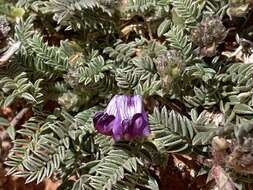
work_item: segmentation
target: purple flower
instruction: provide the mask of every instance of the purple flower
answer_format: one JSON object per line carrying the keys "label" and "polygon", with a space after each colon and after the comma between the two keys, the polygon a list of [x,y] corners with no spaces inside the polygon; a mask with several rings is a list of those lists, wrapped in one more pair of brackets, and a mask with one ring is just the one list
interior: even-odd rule
{"label": "purple flower", "polygon": [[138,137],[149,136],[150,132],[148,125],[148,121],[147,114],[144,110],[143,106],[142,97],[140,96],[115,95],[111,100],[108,105],[104,112],[97,112],[94,117],[93,120],[96,130],[100,133],[106,135],[111,136],[117,141],[121,139],[129,140],[134,139]]}

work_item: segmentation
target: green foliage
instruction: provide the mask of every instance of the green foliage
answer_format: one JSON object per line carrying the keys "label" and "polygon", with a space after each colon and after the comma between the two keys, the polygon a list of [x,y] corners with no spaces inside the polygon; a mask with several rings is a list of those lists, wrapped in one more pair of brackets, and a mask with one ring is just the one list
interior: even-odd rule
{"label": "green foliage", "polygon": [[130,89],[136,86],[138,82],[139,77],[138,75],[134,75],[133,77],[132,72],[134,71],[134,67],[132,66],[127,66],[129,67],[119,68],[117,69],[115,74],[115,78],[117,81],[117,85],[119,88],[126,89]]}
{"label": "green foliage", "polygon": [[137,172],[137,161],[135,157],[131,157],[131,155],[127,154],[127,152],[119,150],[111,150],[108,154],[98,165],[96,171],[96,175],[91,178],[91,186],[92,186],[96,189],[112,189],[112,186],[118,182],[120,180],[124,178],[125,174],[124,175],[124,170],[131,173],[133,172]]}
{"label": "green foliage", "polygon": [[128,8],[127,6],[128,11],[133,12],[147,12],[147,10],[152,9],[156,6],[157,1],[155,0],[137,0],[139,1],[130,0],[128,3]]}
{"label": "green foliage", "polygon": [[78,68],[79,72],[78,73],[78,77],[79,83],[84,84],[86,88],[91,89],[98,89],[102,91],[107,89],[111,89],[113,86],[114,81],[111,81],[111,77],[105,74],[107,73],[105,72],[109,73],[109,71],[113,69],[113,66],[112,61],[105,62],[105,61],[102,56],[99,56],[92,58],[90,61],[86,66]]}
{"label": "green foliage", "polygon": [[[235,128],[235,125],[232,124],[224,121],[224,118],[219,119],[221,118],[218,117],[222,115],[216,114],[216,120],[219,120],[217,121],[210,121],[208,117],[211,114],[206,111],[204,111],[198,115],[195,109],[191,110],[191,116],[192,122],[194,127],[197,132],[193,139],[192,140],[192,144],[196,147],[199,145],[205,145],[209,144],[213,137],[217,136],[221,136],[232,135]],[[218,127],[217,129],[217,125],[224,126],[222,127]]]}
{"label": "green foliage", "polygon": [[[223,108],[225,115],[225,117],[229,120],[237,120],[241,118],[244,118],[251,119],[252,112],[251,111],[252,102],[251,97],[252,89],[250,81],[252,80],[251,72],[250,72],[252,68],[252,64],[241,64],[237,63],[239,64],[235,64],[229,65],[226,69],[226,73],[223,73],[217,76],[217,79],[223,84],[223,88],[224,90],[221,94],[223,98],[229,100],[225,102],[223,102]],[[229,85],[229,83],[233,85],[232,89]]]}
{"label": "green foliage", "polygon": [[[88,139],[83,138],[93,132],[89,126],[91,123],[89,116],[90,113],[94,113],[94,108],[80,113],[73,117],[64,111],[61,114],[62,119],[58,121],[58,117],[54,115],[50,115],[45,119],[42,114],[31,118],[24,124],[22,129],[18,130],[17,133],[25,137],[32,137],[29,139],[17,138],[14,142],[14,148],[12,149],[12,153],[9,159],[6,163],[11,167],[9,174],[26,177],[26,183],[36,180],[38,184],[46,177],[52,176],[54,172],[60,169],[60,165],[64,169],[63,164],[67,170],[71,169],[76,170],[75,165],[75,156],[74,152],[78,151],[78,147],[82,144],[84,145]],[[87,151],[82,153],[83,156],[89,157],[92,152],[89,152],[88,148]],[[73,142],[76,142],[75,147],[70,147]],[[63,170],[61,175],[65,175]]]}
{"label": "green foliage", "polygon": [[[24,125],[24,129],[19,130],[18,133],[27,136],[31,136],[33,137],[32,141],[27,141],[23,142],[22,139],[18,139],[15,141],[15,145],[13,149],[14,154],[10,158],[10,160],[6,163],[13,168],[8,172],[13,173],[16,169],[21,168],[25,169],[27,171],[20,172],[16,171],[15,175],[27,177],[26,182],[28,183],[37,179],[37,183],[41,182],[45,177],[50,177],[53,173],[56,170],[60,167],[60,163],[64,160],[66,152],[69,147],[69,139],[66,135],[65,131],[62,127],[62,123],[57,123],[45,122],[41,127],[40,132],[38,132],[38,118],[32,118]],[[47,129],[53,132],[46,134],[42,134]],[[19,159],[15,159],[18,157],[18,153],[22,155]],[[19,147],[21,142],[26,143],[20,145],[27,145]],[[62,139],[60,142],[58,138]]]}
{"label": "green foliage", "polygon": [[212,0],[204,2],[204,8],[203,12],[206,14],[208,14],[222,16],[225,14],[225,11],[228,6],[227,5],[227,1],[222,0],[222,1],[215,0]]}
{"label": "green foliage", "polygon": [[26,21],[22,21],[16,25],[15,30],[15,40],[22,41],[22,49],[20,57],[18,57],[19,60],[22,59],[22,65],[45,75],[46,77],[56,75],[62,74],[67,71],[68,65],[67,58],[63,51],[60,51],[58,47],[51,47],[46,43],[43,42],[43,38],[40,34],[36,33],[32,30],[33,25],[32,22],[33,18],[29,17]]}
{"label": "green foliage", "polygon": [[158,37],[160,37],[166,33],[166,31],[167,33],[170,27],[170,23],[171,24],[170,20],[165,19],[159,26],[157,29],[157,33]]}
{"label": "green foliage", "polygon": [[158,148],[162,150],[165,150],[169,152],[181,152],[189,150],[190,151],[192,147],[191,146],[192,140],[195,134],[195,130],[190,120],[185,117],[184,117],[173,111],[169,112],[168,111],[164,106],[161,111],[161,112],[157,109],[155,109],[153,114],[150,118],[150,123],[151,129],[155,136],[154,139],[154,143],[157,144]]}
{"label": "green foliage", "polygon": [[127,12],[125,13],[135,14],[139,14],[146,17],[149,16],[153,16],[157,17],[162,16],[167,13],[169,12],[169,1],[159,0],[129,0],[127,4],[124,6],[123,4],[122,8]]}
{"label": "green foliage", "polygon": [[15,99],[22,98],[26,100],[28,105],[29,104],[34,104],[34,106],[42,103],[43,100],[41,99],[43,95],[42,95],[40,86],[41,80],[36,80],[33,84],[27,77],[26,73],[21,73],[18,75],[13,79],[12,79],[8,77],[2,77],[0,81],[1,91],[0,90],[1,95],[1,99],[0,101],[1,107],[6,107],[13,103]]}
{"label": "green foliage", "polygon": [[183,30],[176,26],[173,26],[168,32],[164,34],[167,38],[167,39],[170,43],[170,46],[175,49],[180,51],[185,61],[187,62],[191,60],[193,55],[192,54],[192,44],[193,43],[189,42],[189,37],[186,35],[185,35]]}
{"label": "green foliage", "polygon": [[59,0],[55,0],[51,1],[47,1],[43,2],[43,5],[40,10],[44,13],[49,13],[53,14],[53,18],[59,24],[74,30],[86,29],[91,30],[100,30],[107,31],[111,29],[112,23],[110,19],[112,15],[111,9],[104,4],[103,5],[103,1],[91,0],[77,0],[79,1],[73,0],[69,1]]}
{"label": "green foliage", "polygon": [[34,35],[32,39],[28,40],[28,45],[27,47],[28,55],[33,57],[36,56],[36,61],[38,66],[38,70],[45,70],[41,67],[45,66],[46,68],[47,66],[51,68],[56,72],[58,71],[60,72],[64,72],[68,68],[68,64],[67,63],[66,58],[64,58],[64,54],[61,54],[58,48],[52,47],[48,47],[48,45],[44,43],[43,44],[43,39],[42,37],[38,35]]}
{"label": "green foliage", "polygon": [[172,2],[173,6],[174,6],[175,10],[179,17],[183,18],[185,25],[188,25],[192,27],[196,25],[201,14],[201,8],[197,1],[189,0],[176,0]]}

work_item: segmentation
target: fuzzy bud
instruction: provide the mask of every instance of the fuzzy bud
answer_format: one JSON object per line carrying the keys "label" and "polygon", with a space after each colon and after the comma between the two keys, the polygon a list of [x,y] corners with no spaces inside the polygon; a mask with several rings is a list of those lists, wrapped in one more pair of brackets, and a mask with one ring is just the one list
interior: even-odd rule
{"label": "fuzzy bud", "polygon": [[221,19],[218,17],[205,17],[197,27],[196,29],[192,30],[191,35],[193,43],[194,43],[200,47],[200,53],[204,56],[212,56],[214,55],[216,51],[217,45],[223,42],[227,35],[227,33],[226,29],[222,23]]}
{"label": "fuzzy bud", "polygon": [[64,74],[64,79],[67,84],[68,84],[73,88],[78,88],[79,84],[78,77],[78,73],[79,75],[78,69],[74,68],[71,68],[67,71],[69,72],[65,75]]}
{"label": "fuzzy bud", "polygon": [[215,185],[214,189],[225,190],[236,190],[236,189],[235,185],[233,181],[229,175],[220,165],[215,165],[211,168],[210,172],[211,176],[215,181],[216,185]]}
{"label": "fuzzy bud", "polygon": [[228,156],[227,163],[228,166],[236,171],[236,172],[244,174],[253,174],[253,138],[244,138],[244,140],[242,144],[241,144],[238,142],[237,141],[232,149],[232,153]]}
{"label": "fuzzy bud", "polygon": [[183,61],[178,51],[174,50],[170,50],[165,54],[157,58],[156,63],[156,67],[159,74],[161,78],[162,85],[164,88],[168,88],[171,84],[173,80],[181,75],[183,68]]}
{"label": "fuzzy bud", "polygon": [[227,140],[221,137],[215,136],[212,141],[212,147],[217,151],[221,151],[226,150],[229,146],[228,142],[226,141]]}
{"label": "fuzzy bud", "polygon": [[246,15],[252,7],[253,5],[253,1],[251,0],[229,0],[229,7],[227,11],[227,14],[231,17],[229,18],[234,17],[242,17],[246,16]]}
{"label": "fuzzy bud", "polygon": [[66,109],[66,110],[71,111],[78,111],[79,107],[78,104],[79,106],[79,99],[78,95],[75,94],[71,92],[66,92],[68,93],[65,93],[61,96],[58,98],[58,103]]}

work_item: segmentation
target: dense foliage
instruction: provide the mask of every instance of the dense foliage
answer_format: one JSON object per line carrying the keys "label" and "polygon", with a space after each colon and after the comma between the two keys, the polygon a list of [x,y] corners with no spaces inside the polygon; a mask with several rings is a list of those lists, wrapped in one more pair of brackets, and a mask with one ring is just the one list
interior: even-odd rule
{"label": "dense foliage", "polygon": [[[170,156],[187,155],[198,165],[192,175],[192,179],[208,174],[209,189],[253,189],[253,61],[252,10],[253,4],[251,0],[112,0],[22,0],[14,1],[0,0],[0,104],[3,109],[17,103],[22,104],[12,121],[0,116],[0,125],[5,127],[13,143],[9,155],[5,160],[9,175],[14,175],[25,178],[27,183],[34,181],[40,183],[47,177],[62,180],[61,189],[82,190],[123,189],[148,189],[155,190],[161,188],[161,170],[168,166]],[[124,140],[115,142],[111,137],[100,134],[95,130],[92,119],[95,113],[103,110],[114,94],[140,95],[144,98],[145,109],[149,114],[149,126],[152,134],[145,138],[128,141]],[[19,121],[25,114],[30,116],[24,121]]]}

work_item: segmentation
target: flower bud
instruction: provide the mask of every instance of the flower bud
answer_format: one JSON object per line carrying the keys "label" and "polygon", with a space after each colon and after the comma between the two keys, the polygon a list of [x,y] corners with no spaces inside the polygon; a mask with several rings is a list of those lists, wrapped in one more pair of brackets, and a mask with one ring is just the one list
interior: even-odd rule
{"label": "flower bud", "polygon": [[236,142],[234,143],[234,147],[232,147],[232,152],[228,157],[226,160],[227,165],[234,170],[239,173],[244,174],[253,174],[253,139],[252,137],[246,138],[245,136],[242,143]]}
{"label": "flower bud", "polygon": [[192,30],[191,35],[193,43],[194,43],[200,47],[200,54],[204,56],[212,56],[214,55],[216,51],[217,45],[223,42],[227,35],[227,33],[226,29],[222,23],[221,19],[218,17],[205,17],[197,27],[196,29]]}
{"label": "flower bud", "polygon": [[251,0],[230,0],[229,3],[229,7],[227,11],[227,14],[231,17],[242,17],[246,16],[246,15],[252,7],[253,5],[253,1]]}
{"label": "flower bud", "polygon": [[226,141],[227,140],[221,137],[215,136],[212,141],[212,147],[217,151],[219,151],[226,150],[229,146],[228,142]]}
{"label": "flower bud", "polygon": [[155,60],[157,70],[160,76],[163,88],[167,88],[170,87],[173,80],[181,75],[183,68],[183,61],[178,51],[174,50],[168,50],[166,54],[159,57]]}
{"label": "flower bud", "polygon": [[71,111],[78,111],[79,107],[79,99],[78,95],[75,94],[71,92],[66,92],[68,93],[65,93],[61,96],[58,98],[58,103],[66,109],[66,110]]}
{"label": "flower bud", "polygon": [[67,84],[71,86],[70,87],[74,88],[78,88],[79,84],[79,80],[78,82],[79,76],[78,78],[79,73],[77,68],[70,68],[67,73],[68,74],[64,75],[64,79]]}

